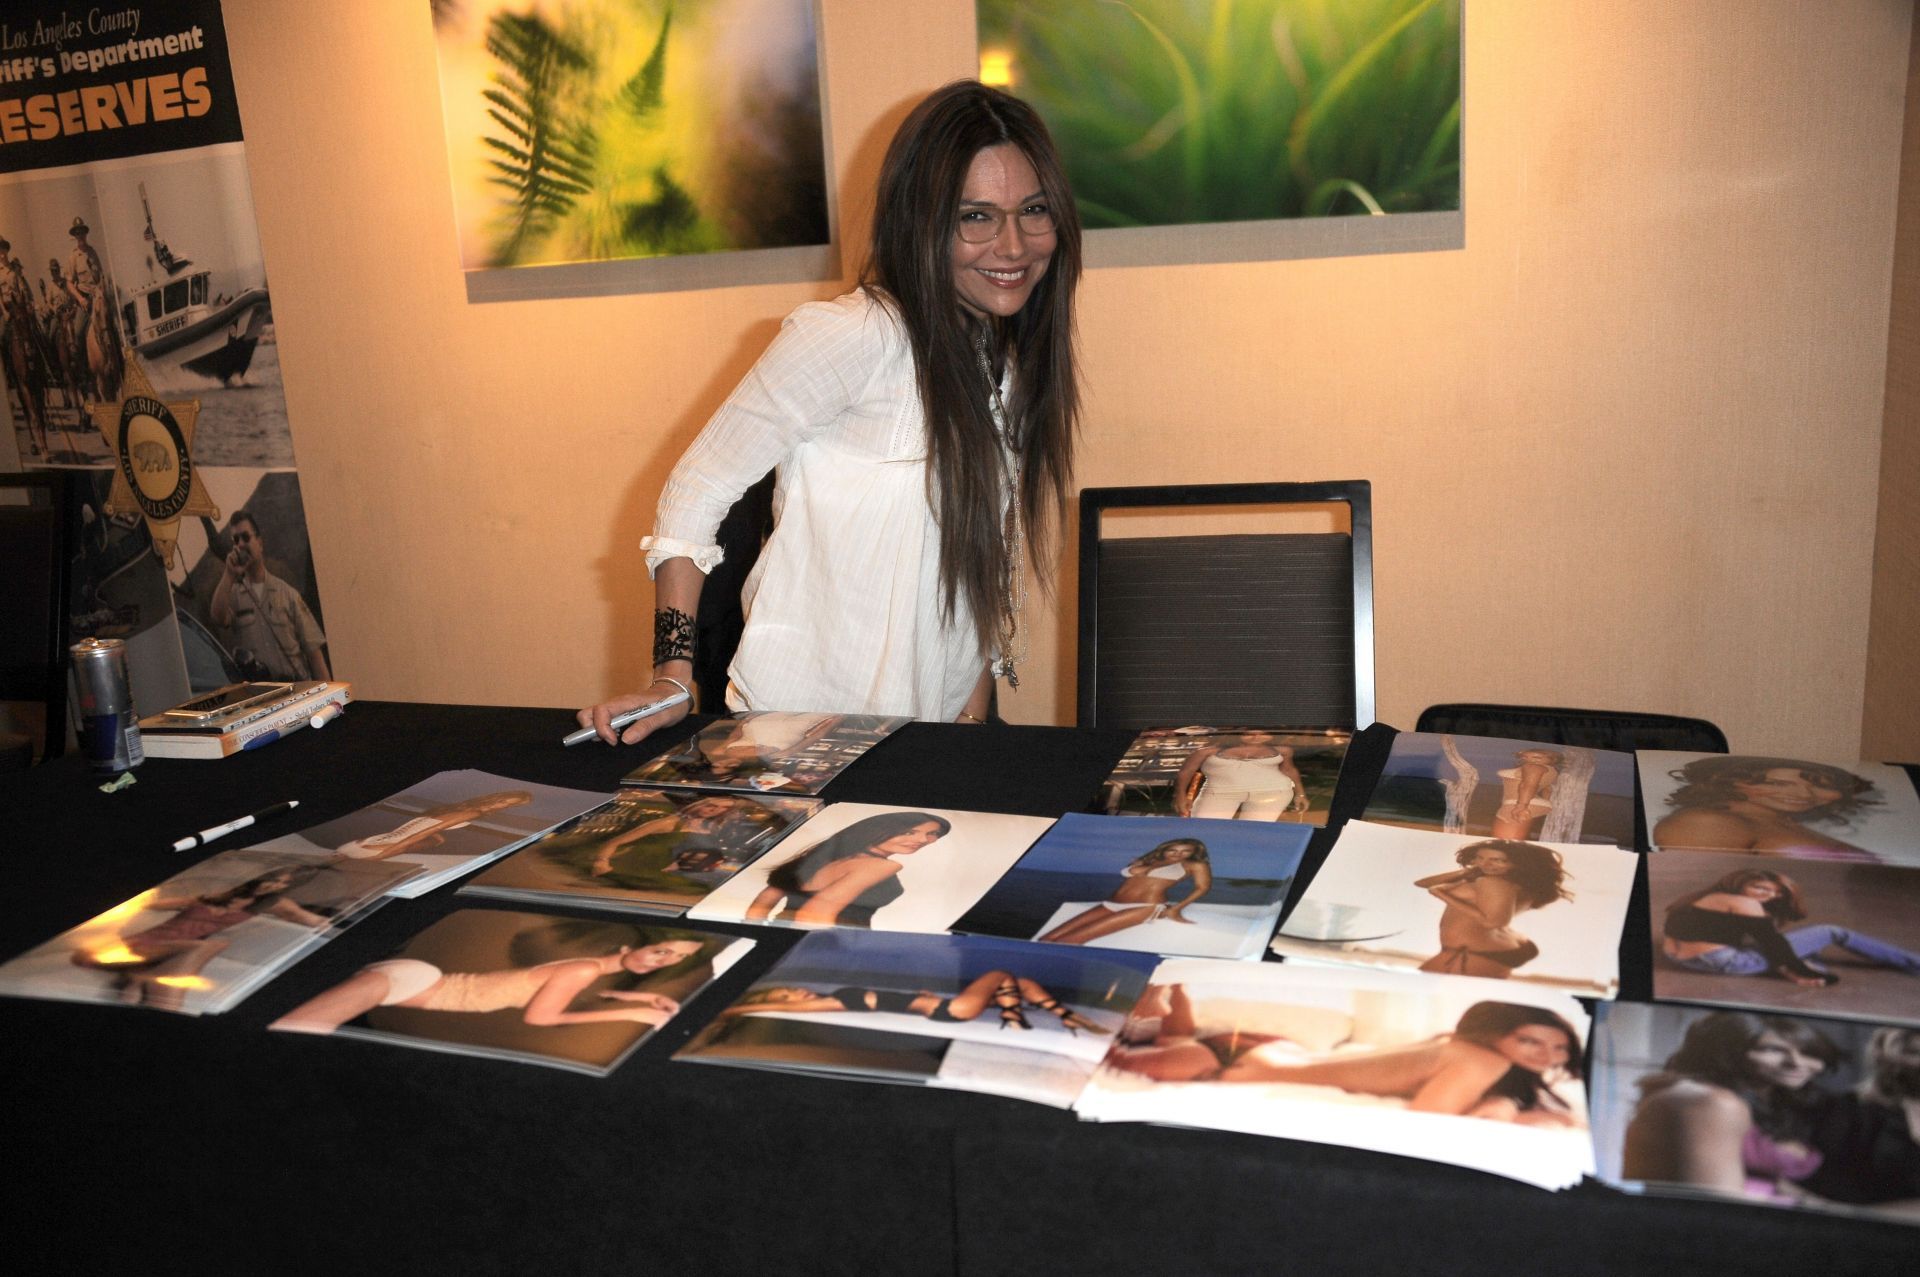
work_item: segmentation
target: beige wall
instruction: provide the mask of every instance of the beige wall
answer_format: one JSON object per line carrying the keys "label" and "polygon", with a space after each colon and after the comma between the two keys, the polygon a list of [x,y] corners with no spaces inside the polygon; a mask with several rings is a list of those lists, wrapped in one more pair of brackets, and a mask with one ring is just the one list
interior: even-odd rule
{"label": "beige wall", "polygon": [[1920,759],[1920,604],[1920,107],[1920,29],[1917,25],[1909,57],[1907,100],[1895,254],[1873,591],[1861,754],[1867,758]]}
{"label": "beige wall", "polygon": [[[1897,182],[1911,7],[1907,0],[1473,1],[1468,22],[1466,251],[1244,265],[1093,270],[1083,286],[1083,344],[1090,403],[1083,483],[1370,477],[1375,482],[1380,717],[1403,727],[1432,700],[1485,699],[1669,710],[1718,720],[1738,746],[1849,754],[1860,740]],[[639,680],[650,600],[635,548],[669,464],[795,303],[838,291],[837,283],[469,306],[458,273],[426,4],[258,2],[226,6],[287,390],[336,665],[369,697],[567,705]],[[858,244],[868,223],[863,197],[884,139],[914,96],[970,69],[971,5],[964,0],[824,0],[829,115],[843,231]],[[1005,709],[1020,721],[1069,721],[1073,696],[1070,617],[1039,618],[1059,635]]]}

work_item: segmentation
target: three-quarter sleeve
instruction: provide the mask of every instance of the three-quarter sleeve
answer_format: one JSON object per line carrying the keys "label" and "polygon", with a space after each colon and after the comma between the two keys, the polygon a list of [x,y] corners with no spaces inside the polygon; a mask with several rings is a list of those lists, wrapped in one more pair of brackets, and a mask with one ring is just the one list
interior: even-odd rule
{"label": "three-quarter sleeve", "polygon": [[853,293],[836,301],[804,304],[787,317],[778,336],[700,433],[673,470],[660,498],[653,534],[642,539],[649,576],[667,559],[687,556],[705,574],[722,562],[723,552],[714,541],[722,519],[744,491],[806,443],[820,436],[863,396],[876,371],[885,361],[892,329],[876,319],[875,308]]}

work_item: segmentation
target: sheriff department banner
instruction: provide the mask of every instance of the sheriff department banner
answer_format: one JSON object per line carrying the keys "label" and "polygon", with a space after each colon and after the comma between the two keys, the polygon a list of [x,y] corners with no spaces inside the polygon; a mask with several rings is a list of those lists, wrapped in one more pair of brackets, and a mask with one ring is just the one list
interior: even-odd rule
{"label": "sheriff department banner", "polygon": [[127,641],[136,707],[147,714],[239,678],[314,679],[331,675],[281,378],[270,293],[258,236],[220,6],[215,0],[169,0],[115,7],[16,6],[0,24],[0,357],[11,429],[0,443],[0,469],[62,468],[78,472],[78,535],[68,638],[117,637]]}

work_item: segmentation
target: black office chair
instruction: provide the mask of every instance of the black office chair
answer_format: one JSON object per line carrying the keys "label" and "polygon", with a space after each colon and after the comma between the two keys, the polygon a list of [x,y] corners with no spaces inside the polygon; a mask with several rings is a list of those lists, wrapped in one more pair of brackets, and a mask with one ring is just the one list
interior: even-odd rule
{"label": "black office chair", "polygon": [[1641,749],[1726,753],[1729,747],[1724,733],[1708,720],[1670,715],[1552,707],[1459,703],[1430,705],[1418,718],[1416,732],[1485,736],[1622,751]]}
{"label": "black office chair", "polygon": [[65,472],[47,471],[22,474],[0,474],[0,581],[6,582],[7,606],[0,610],[0,700],[28,731],[0,731],[0,770],[16,770],[63,753],[67,732],[67,643],[75,506],[71,498],[72,479]]}
{"label": "black office chair", "polygon": [[[1192,724],[1359,728],[1375,720],[1370,483],[1363,481],[1088,488],[1080,495],[1078,721],[1081,726],[1147,727]],[[1249,507],[1298,509],[1344,507],[1346,530],[1326,532],[1103,537],[1101,517],[1109,511],[1166,508],[1190,516],[1200,507]]]}
{"label": "black office chair", "polygon": [[728,681],[727,670],[739,644],[745,624],[741,596],[744,583],[773,527],[772,506],[774,476],[771,472],[745,491],[729,510],[715,536],[724,553],[723,561],[708,575],[695,617],[696,641],[693,678],[700,712],[726,714],[725,691]]}

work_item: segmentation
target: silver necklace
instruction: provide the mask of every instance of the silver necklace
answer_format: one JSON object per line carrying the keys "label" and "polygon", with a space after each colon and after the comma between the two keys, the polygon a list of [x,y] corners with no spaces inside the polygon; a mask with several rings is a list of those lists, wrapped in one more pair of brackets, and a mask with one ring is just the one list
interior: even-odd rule
{"label": "silver necklace", "polygon": [[1024,530],[1020,512],[1020,459],[1010,437],[1011,428],[998,379],[994,375],[985,331],[976,334],[975,350],[990,393],[997,436],[1010,479],[1002,522],[1003,544],[1006,556],[1004,606],[997,630],[999,652],[992,664],[993,676],[1005,678],[1012,689],[1019,688],[1017,665],[1026,658],[1026,636],[1021,625],[1026,598],[1024,571]]}

